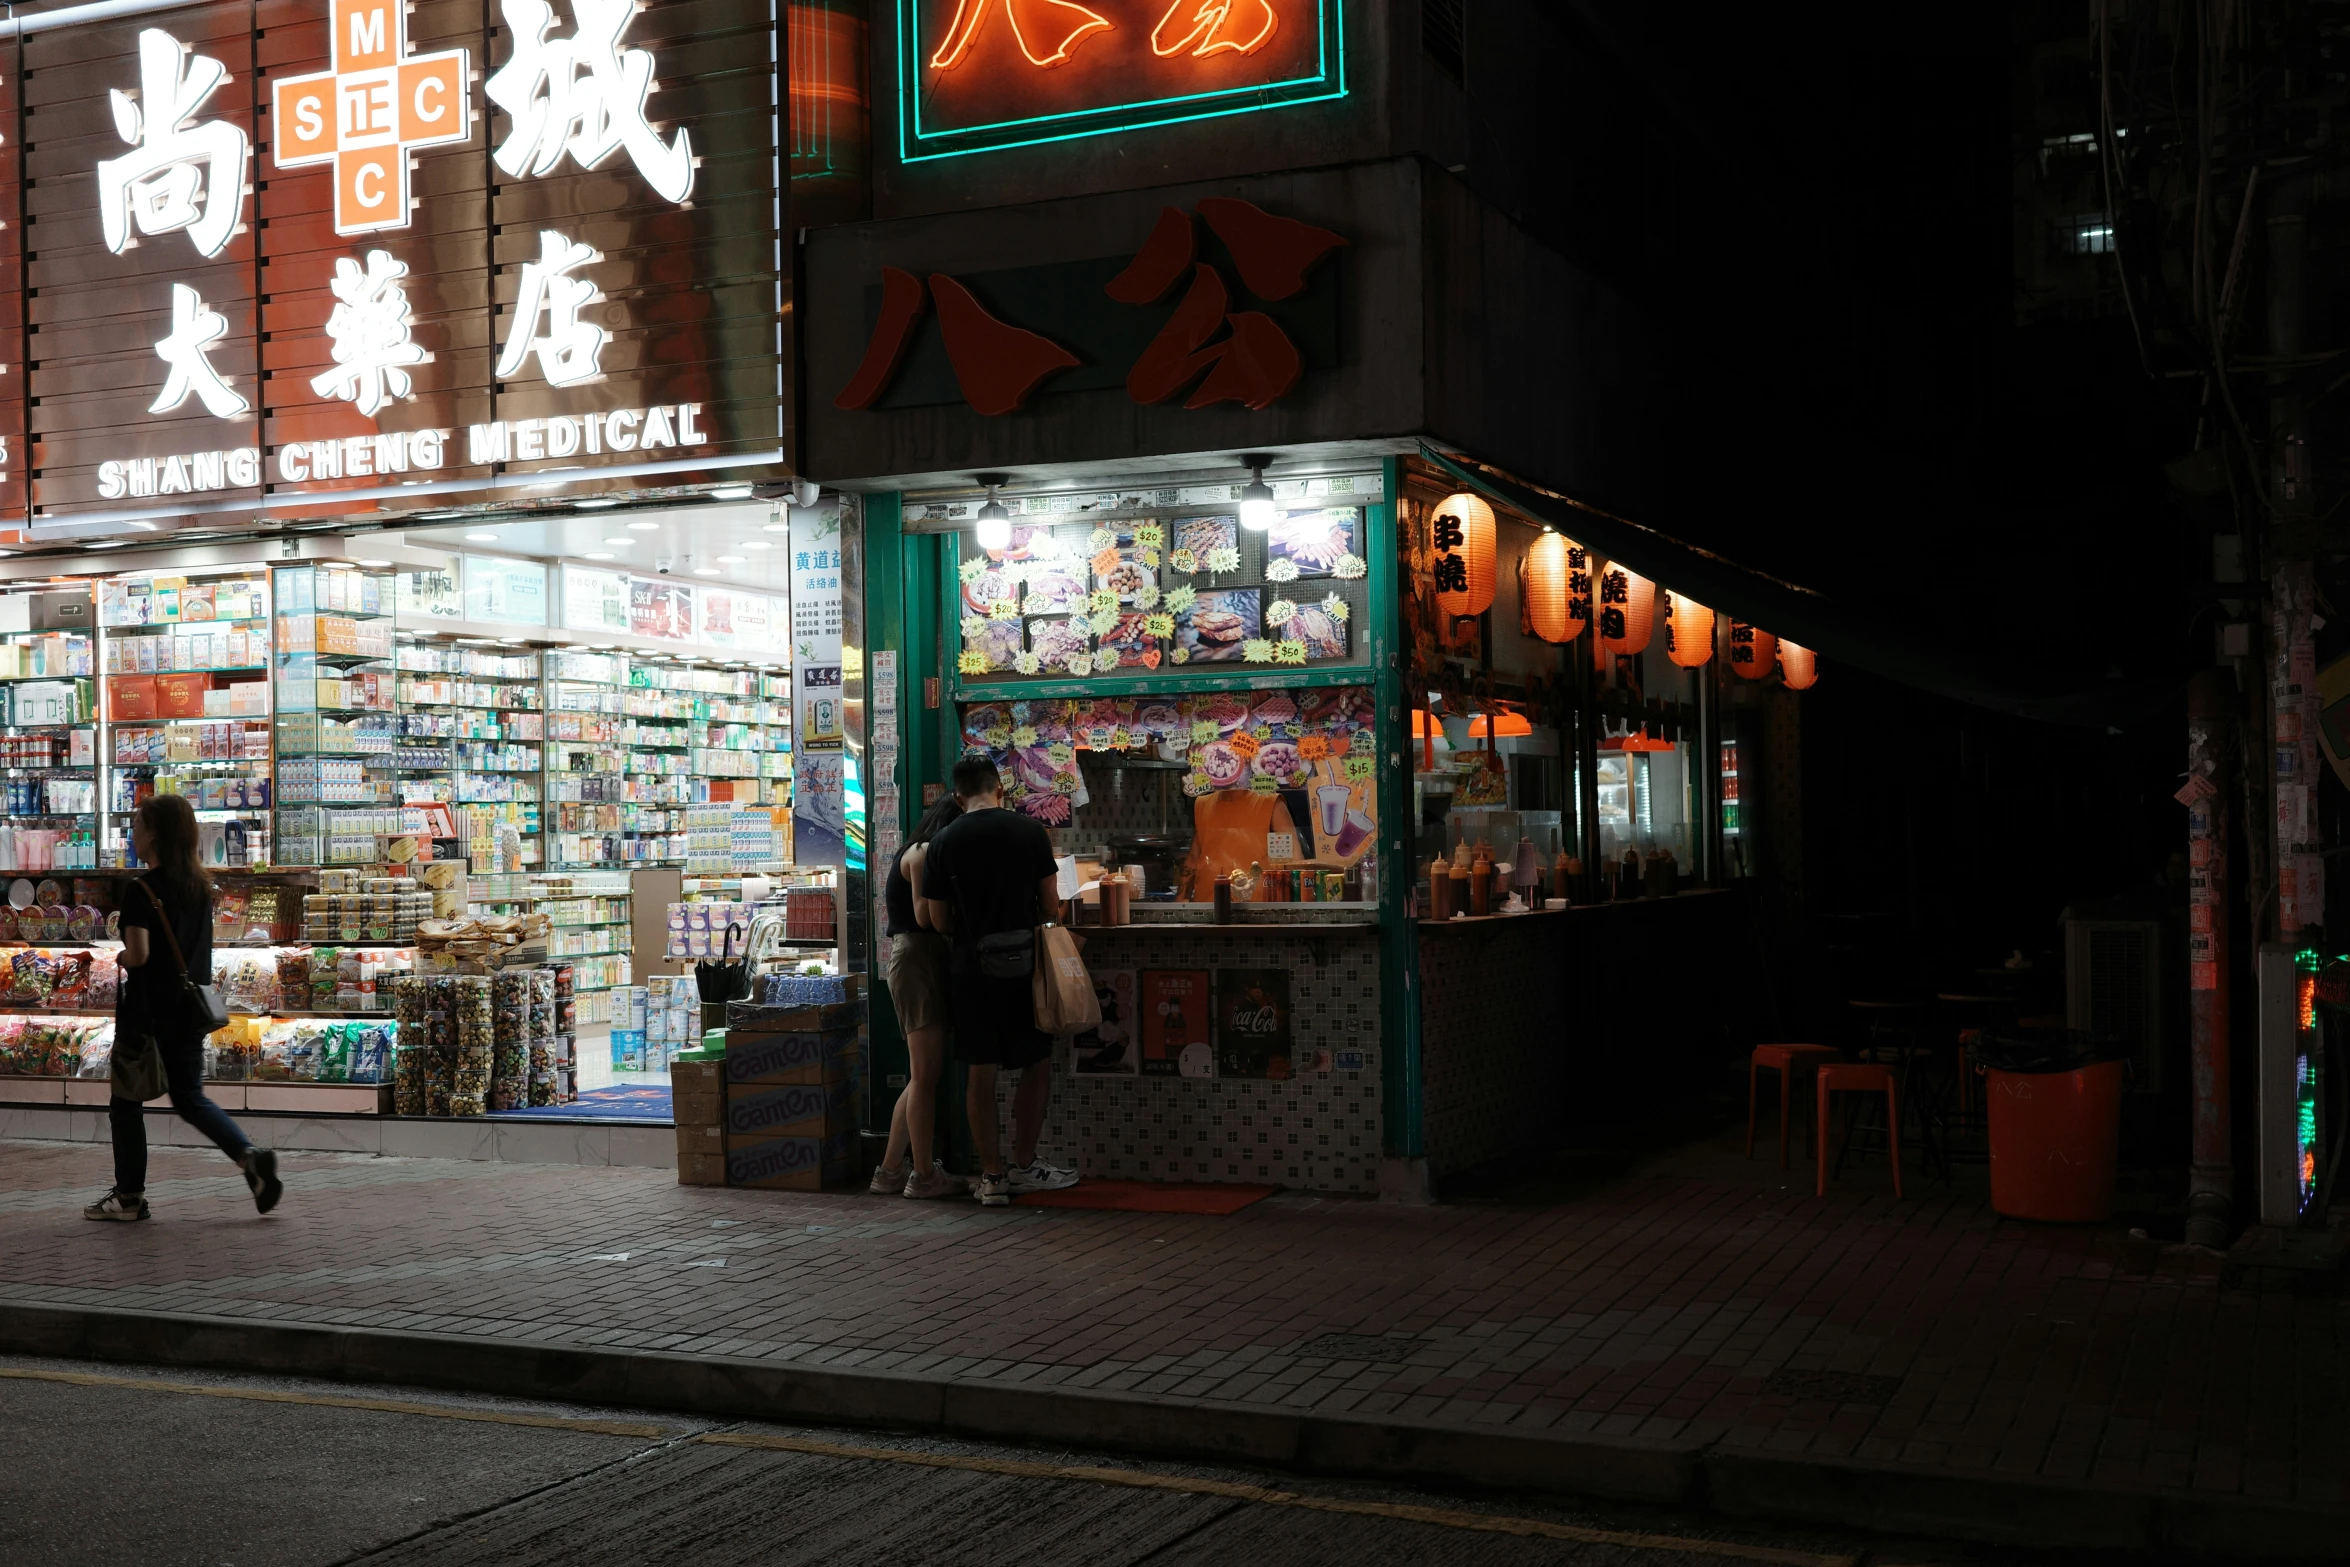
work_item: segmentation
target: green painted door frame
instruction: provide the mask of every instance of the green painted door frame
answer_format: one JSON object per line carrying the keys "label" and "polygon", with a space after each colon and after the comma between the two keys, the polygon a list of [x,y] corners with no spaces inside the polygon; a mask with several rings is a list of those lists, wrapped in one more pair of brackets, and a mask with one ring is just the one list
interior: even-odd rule
{"label": "green painted door frame", "polygon": [[1379,771],[1380,866],[1378,880],[1383,1154],[1392,1160],[1425,1157],[1417,929],[1410,913],[1414,832],[1408,717],[1425,698],[1406,689],[1410,658],[1401,608],[1401,556],[1397,525],[1402,472],[1401,460],[1391,457],[1383,460],[1383,502],[1366,508],[1370,595],[1368,622],[1371,629]]}

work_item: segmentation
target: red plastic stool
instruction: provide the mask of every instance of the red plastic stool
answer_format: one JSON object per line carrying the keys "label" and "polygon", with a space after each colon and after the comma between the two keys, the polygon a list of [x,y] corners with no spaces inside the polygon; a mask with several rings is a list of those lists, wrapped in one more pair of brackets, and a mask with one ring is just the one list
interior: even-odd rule
{"label": "red plastic stool", "polygon": [[1839,1058],[1840,1052],[1833,1047],[1813,1044],[1787,1043],[1755,1046],[1750,1056],[1749,1079],[1749,1112],[1745,1156],[1751,1160],[1753,1152],[1757,1102],[1759,1068],[1775,1069],[1781,1076],[1779,1147],[1781,1169],[1788,1169],[1788,1135],[1790,1108],[1794,1092],[1794,1070],[1799,1063],[1808,1061],[1815,1065]]}
{"label": "red plastic stool", "polygon": [[1883,1092],[1886,1098],[1889,1159],[1895,1196],[1902,1196],[1899,1133],[1900,1120],[1895,1068],[1883,1063],[1823,1063],[1816,1069],[1817,1097],[1816,1121],[1821,1133],[1816,1140],[1817,1169],[1816,1194],[1824,1197],[1828,1179],[1827,1124],[1833,1092]]}

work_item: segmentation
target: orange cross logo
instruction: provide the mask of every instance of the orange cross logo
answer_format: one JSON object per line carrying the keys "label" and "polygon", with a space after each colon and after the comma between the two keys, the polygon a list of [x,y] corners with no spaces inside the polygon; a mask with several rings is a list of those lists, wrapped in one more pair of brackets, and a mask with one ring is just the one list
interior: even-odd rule
{"label": "orange cross logo", "polygon": [[331,0],[331,70],[274,82],[272,106],[273,161],[280,170],[331,162],[335,165],[334,227],[339,234],[355,234],[409,225],[409,149],[467,140],[470,134],[468,53],[463,48],[410,57],[403,0]]}

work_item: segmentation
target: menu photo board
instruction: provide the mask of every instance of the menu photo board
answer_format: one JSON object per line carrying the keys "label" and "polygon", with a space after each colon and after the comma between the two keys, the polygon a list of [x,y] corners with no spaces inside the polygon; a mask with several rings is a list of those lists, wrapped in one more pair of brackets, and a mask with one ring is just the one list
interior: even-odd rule
{"label": "menu photo board", "polygon": [[398,512],[526,483],[538,494],[605,492],[780,470],[787,436],[778,376],[784,281],[774,143],[778,31],[766,0],[432,0],[290,0],[264,7],[209,1],[92,18],[88,6],[14,18],[15,46],[1,53],[0,259],[0,526],[29,521],[35,536],[96,535],[215,513]]}

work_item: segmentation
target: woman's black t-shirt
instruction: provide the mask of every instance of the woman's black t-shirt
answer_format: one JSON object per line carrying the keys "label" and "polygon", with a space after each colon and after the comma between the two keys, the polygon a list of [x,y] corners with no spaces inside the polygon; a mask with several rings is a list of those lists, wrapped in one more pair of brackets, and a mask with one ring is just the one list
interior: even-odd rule
{"label": "woman's black t-shirt", "polygon": [[914,935],[922,929],[916,917],[910,881],[903,869],[904,856],[916,846],[908,845],[894,857],[885,882],[886,936]]}
{"label": "woman's black t-shirt", "polygon": [[118,896],[120,930],[142,929],[148,931],[149,959],[144,965],[123,970],[118,992],[117,1027],[159,1035],[186,1031],[185,1010],[178,1000],[179,976],[170,945],[161,932],[155,904],[141,888],[152,888],[159,899],[187,964],[189,977],[200,985],[211,982],[212,923],[210,902],[190,887],[176,888],[151,873],[123,886]]}

